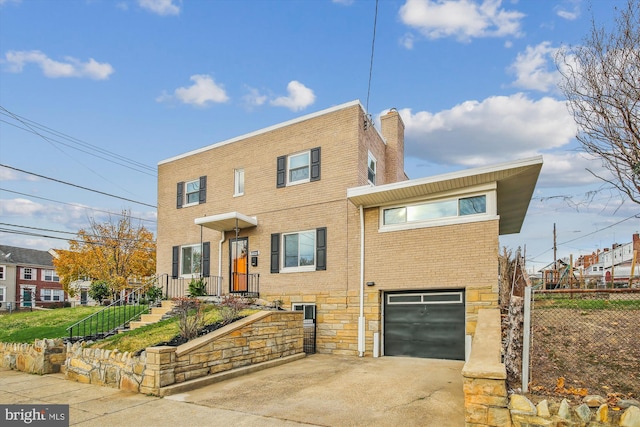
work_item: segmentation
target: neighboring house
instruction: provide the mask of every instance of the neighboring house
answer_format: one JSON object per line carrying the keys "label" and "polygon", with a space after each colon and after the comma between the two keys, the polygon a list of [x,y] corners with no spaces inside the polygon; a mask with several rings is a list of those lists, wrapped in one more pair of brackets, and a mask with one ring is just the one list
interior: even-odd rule
{"label": "neighboring house", "polygon": [[12,308],[46,307],[61,306],[66,300],[66,294],[62,288],[60,280],[55,271],[52,261],[53,257],[48,251],[29,249],[4,245],[0,245],[0,310],[7,310],[10,303]]}
{"label": "neighboring house", "polygon": [[360,356],[397,355],[437,358],[464,359],[475,330],[478,308],[497,307],[499,234],[519,233],[542,165],[542,157],[538,157],[409,181],[404,172],[404,123],[395,109],[381,117],[381,131],[372,124],[359,101],[353,101],[161,161],[158,167],[158,208],[157,271],[171,296],[182,295],[189,280],[205,276],[211,294],[237,293],[257,297],[290,309],[305,311],[305,323],[317,325],[315,343],[317,352]]}

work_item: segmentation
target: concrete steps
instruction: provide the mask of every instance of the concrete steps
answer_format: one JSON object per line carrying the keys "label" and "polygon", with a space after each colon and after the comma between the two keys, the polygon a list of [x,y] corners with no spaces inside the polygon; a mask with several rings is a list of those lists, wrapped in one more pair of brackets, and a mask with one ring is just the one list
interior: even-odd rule
{"label": "concrete steps", "polygon": [[130,322],[129,326],[129,330],[137,329],[138,328],[150,324],[155,323],[163,319],[164,316],[174,308],[174,304],[173,301],[163,300],[160,307],[151,307],[151,314],[143,314],[139,321],[134,321]]}

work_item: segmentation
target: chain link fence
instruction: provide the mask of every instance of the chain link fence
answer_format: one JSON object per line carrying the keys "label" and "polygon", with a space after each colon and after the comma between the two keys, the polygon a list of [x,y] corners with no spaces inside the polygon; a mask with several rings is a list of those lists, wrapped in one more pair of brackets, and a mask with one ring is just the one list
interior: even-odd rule
{"label": "chain link fence", "polygon": [[596,394],[604,396],[617,394],[638,399],[640,394],[640,289],[608,290],[564,290],[534,291],[532,297],[530,367],[530,391],[534,393],[575,395]]}

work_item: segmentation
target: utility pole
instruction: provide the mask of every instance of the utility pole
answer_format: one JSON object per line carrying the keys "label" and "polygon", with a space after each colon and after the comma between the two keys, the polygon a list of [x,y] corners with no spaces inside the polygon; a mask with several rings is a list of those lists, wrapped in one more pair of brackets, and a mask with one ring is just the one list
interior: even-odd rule
{"label": "utility pole", "polygon": [[557,264],[557,253],[556,232],[556,223],[554,223],[553,228],[553,250],[554,256],[553,273],[553,281],[556,282],[558,281]]}

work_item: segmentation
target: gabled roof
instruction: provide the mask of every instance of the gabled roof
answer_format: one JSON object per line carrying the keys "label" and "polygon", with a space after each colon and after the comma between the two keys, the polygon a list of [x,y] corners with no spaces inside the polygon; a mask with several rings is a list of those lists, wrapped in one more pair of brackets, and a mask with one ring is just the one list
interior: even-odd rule
{"label": "gabled roof", "polygon": [[518,233],[521,229],[543,162],[541,156],[531,158],[434,176],[377,186],[366,186],[347,189],[347,198],[357,206],[370,207],[377,207],[419,198],[443,192],[492,183],[497,183],[497,212],[500,217],[499,235]]}
{"label": "gabled roof", "polygon": [[0,264],[12,264],[30,266],[52,267],[53,265],[52,261],[53,257],[48,251],[37,250],[4,245],[0,245]]}

